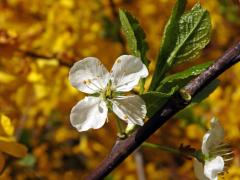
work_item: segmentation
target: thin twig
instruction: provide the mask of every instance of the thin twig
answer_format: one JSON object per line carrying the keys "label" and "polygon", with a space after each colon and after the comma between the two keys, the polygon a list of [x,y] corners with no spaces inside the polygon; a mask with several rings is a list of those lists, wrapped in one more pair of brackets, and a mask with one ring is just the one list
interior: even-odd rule
{"label": "thin twig", "polygon": [[118,12],[115,4],[113,0],[109,0],[109,4],[112,12],[113,17],[116,19],[118,19]]}
{"label": "thin twig", "polygon": [[37,53],[33,51],[24,50],[18,49],[18,53],[19,52],[25,55],[26,56],[30,57],[34,59],[39,58],[47,60],[53,59],[57,59],[59,64],[63,66],[70,67],[74,64],[72,63],[67,63],[66,60],[65,60],[61,58],[56,55],[52,55],[50,56],[42,54]]}
{"label": "thin twig", "polygon": [[[149,137],[158,129],[164,124],[174,115],[179,111],[187,106],[190,102],[183,99],[178,92],[173,96],[172,96],[162,109],[161,109],[150,119],[146,122],[144,126],[135,131],[132,135],[116,144],[112,150],[102,162],[86,179],[93,180],[98,179],[102,179],[112,171],[116,167],[127,157],[136,149]],[[212,65],[205,71],[190,82],[184,87],[185,92],[189,93],[189,95],[193,97],[197,94],[213,80],[233,65],[240,61],[240,41],[236,45],[230,48]]]}
{"label": "thin twig", "polygon": [[133,154],[135,160],[137,173],[138,180],[146,180],[146,178],[144,166],[144,161],[143,154],[140,148],[142,147],[139,147]]}

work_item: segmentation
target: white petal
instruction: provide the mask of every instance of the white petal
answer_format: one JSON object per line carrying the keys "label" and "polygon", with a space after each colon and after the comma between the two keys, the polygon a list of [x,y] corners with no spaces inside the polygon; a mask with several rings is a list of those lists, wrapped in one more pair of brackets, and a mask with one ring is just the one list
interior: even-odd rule
{"label": "white petal", "polygon": [[197,179],[202,180],[208,180],[208,179],[204,174],[204,169],[203,164],[196,159],[194,159],[193,162],[194,172],[197,178]]}
{"label": "white petal", "polygon": [[208,161],[205,162],[204,168],[204,172],[205,176],[209,178],[211,180],[217,180],[218,173],[222,172],[224,169],[224,161],[222,157],[218,156],[215,159]]}
{"label": "white petal", "polygon": [[73,86],[79,90],[86,93],[91,94],[97,92],[101,89],[105,88],[109,79],[109,74],[107,70],[97,58],[92,57],[88,57],[75,63],[71,69],[70,70],[69,75],[69,79],[72,85]]}
{"label": "white petal", "polygon": [[203,138],[202,149],[203,154],[208,154],[210,150],[221,143],[223,143],[222,142],[224,138],[224,130],[220,123],[217,119],[213,118],[211,121],[211,129],[205,134]]}
{"label": "white petal", "polygon": [[144,64],[142,63],[141,59],[134,56],[128,55],[123,55],[119,57],[118,58],[113,66],[111,74],[111,78],[113,83],[113,88],[116,92],[117,91],[127,92],[133,89],[138,83],[140,79],[140,78],[144,78],[148,76],[148,70]]}
{"label": "white petal", "polygon": [[91,97],[89,96],[80,101],[72,108],[70,116],[70,121],[73,127],[74,126],[79,132],[81,131],[85,131],[91,128],[96,129],[97,129],[103,126],[106,120],[108,111],[106,103],[99,98],[97,97]]}
{"label": "white petal", "polygon": [[143,119],[145,118],[146,114],[146,106],[144,101],[141,97],[136,95],[131,95],[133,96],[120,96],[111,100],[112,104],[113,112],[121,119],[134,124],[141,125],[141,127],[144,123]]}

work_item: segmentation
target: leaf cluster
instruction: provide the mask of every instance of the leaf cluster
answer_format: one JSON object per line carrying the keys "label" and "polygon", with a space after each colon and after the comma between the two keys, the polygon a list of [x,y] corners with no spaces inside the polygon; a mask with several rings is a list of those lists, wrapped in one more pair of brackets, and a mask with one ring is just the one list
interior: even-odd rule
{"label": "leaf cluster", "polygon": [[[156,59],[156,64],[152,79],[148,91],[144,94],[140,93],[145,101],[146,103],[149,117],[153,116],[166,102],[172,95],[180,90],[192,79],[208,68],[213,62],[209,62],[193,66],[182,71],[172,74],[170,73],[173,67],[197,58],[200,54],[202,50],[210,42],[211,28],[211,20],[208,11],[201,6],[200,3],[196,3],[191,10],[187,12],[185,11],[186,1],[184,0],[177,0],[167,24],[165,26],[158,57]],[[134,55],[141,58],[142,62],[148,67],[149,61],[146,55],[147,54],[148,46],[146,40],[146,36],[137,19],[126,10],[120,10],[119,15],[122,28],[122,31],[126,38],[130,52]],[[200,102],[213,92],[217,86],[218,82],[214,81],[197,96],[193,100],[193,102]],[[141,87],[144,87],[145,80],[140,82]]]}

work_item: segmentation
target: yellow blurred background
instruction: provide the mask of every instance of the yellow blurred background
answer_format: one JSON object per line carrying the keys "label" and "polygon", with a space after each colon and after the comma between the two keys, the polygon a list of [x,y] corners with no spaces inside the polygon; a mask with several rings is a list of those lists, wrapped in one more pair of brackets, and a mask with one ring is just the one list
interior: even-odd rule
{"label": "yellow blurred background", "polygon": [[[170,14],[175,1],[171,0],[38,0],[0,0],[0,113],[11,120],[1,120],[1,127],[8,126],[15,130],[0,130],[6,133],[0,133],[0,142],[16,142],[12,147],[15,157],[21,156],[25,149],[15,141],[25,145],[28,149],[28,154],[21,158],[15,158],[7,155],[6,149],[0,147],[0,164],[6,162],[0,179],[80,179],[97,166],[110,150],[116,139],[116,131],[115,124],[110,121],[101,129],[79,133],[70,125],[69,116],[71,109],[84,95],[72,88],[68,81],[68,70],[74,62],[88,56],[98,57],[109,69],[117,57],[126,51],[126,44],[119,32],[117,13],[119,7],[127,9],[136,16],[146,33],[150,49],[147,55],[151,61],[150,70],[152,74],[164,26]],[[233,163],[229,169],[229,173],[224,176],[227,180],[240,180],[240,118],[239,114],[240,100],[240,63],[225,72],[220,78],[221,84],[209,98],[202,103],[189,109],[187,118],[174,118],[166,124],[151,137],[151,142],[177,147],[182,143],[190,145],[200,149],[202,136],[206,131],[211,117],[216,116],[224,126],[226,135],[226,140],[233,145],[235,156]],[[201,0],[202,5],[210,12],[213,29],[211,43],[207,46],[198,60],[189,64],[214,60],[236,41],[240,39],[240,2],[232,0]],[[167,179],[177,179],[181,180],[195,179],[192,166],[192,161],[159,150],[142,148],[142,154],[146,178],[150,180]],[[108,180],[130,180],[139,179],[136,170],[136,163],[134,157],[130,156],[108,176]],[[188,0],[188,10],[198,1]]]}

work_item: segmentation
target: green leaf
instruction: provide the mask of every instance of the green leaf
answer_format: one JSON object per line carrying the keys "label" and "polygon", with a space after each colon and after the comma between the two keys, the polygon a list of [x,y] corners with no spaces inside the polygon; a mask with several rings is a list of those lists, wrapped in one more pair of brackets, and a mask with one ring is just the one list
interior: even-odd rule
{"label": "green leaf", "polygon": [[165,27],[162,39],[161,45],[160,52],[158,56],[155,70],[152,81],[150,86],[150,90],[155,90],[153,89],[157,88],[158,84],[164,76],[164,75],[167,70],[167,66],[164,65],[167,63],[168,58],[173,50],[174,50],[177,39],[176,33],[177,35],[178,31],[178,23],[181,16],[184,13],[186,2],[185,0],[177,0],[177,1],[173,9],[170,17]]}
{"label": "green leaf", "polygon": [[183,14],[179,19],[175,19],[179,22],[175,22],[177,25],[175,32],[173,32],[168,36],[176,36],[175,42],[172,42],[174,48],[169,47],[171,50],[170,55],[169,53],[165,55],[159,56],[158,61],[161,61],[157,65],[156,69],[151,86],[150,85],[150,90],[155,90],[167,71],[175,64],[182,63],[195,58],[199,55],[202,49],[208,44],[210,40],[211,28],[211,22],[209,14],[207,10],[203,9],[198,2],[191,10],[190,12]]}
{"label": "green leaf", "polygon": [[197,57],[200,53],[203,48],[208,44],[210,40],[211,28],[211,21],[208,11],[201,7],[201,6],[198,2],[192,9],[191,11],[185,14],[180,18],[178,31],[179,29],[177,40],[176,47],[173,52],[172,51],[171,57],[168,61],[170,64],[175,63],[181,63],[192,59]]}
{"label": "green leaf", "polygon": [[18,161],[18,165],[19,164],[26,167],[34,167],[35,164],[37,160],[35,156],[33,154],[29,154],[27,155],[20,160]]}
{"label": "green leaf", "polygon": [[132,16],[129,12],[120,9],[119,12],[119,16],[122,27],[122,30],[123,32],[126,37],[129,48],[131,52],[134,56],[140,57],[144,64],[147,66],[149,65],[149,61],[147,57],[146,58],[146,53],[148,49],[148,45],[146,41],[146,37],[144,32],[136,18]]}
{"label": "green leaf", "polygon": [[144,94],[141,95],[141,96],[144,100],[146,104],[147,108],[147,115],[149,118],[153,116],[167,101],[176,91],[177,87],[173,87],[169,93],[155,92],[157,91],[152,92],[148,92]]}
{"label": "green leaf", "polygon": [[19,143],[20,143],[30,146],[31,143],[32,133],[29,129],[24,128],[24,130],[23,128],[19,138]]}
{"label": "green leaf", "polygon": [[110,174],[103,179],[105,180],[114,180],[114,176],[111,174]]}
{"label": "green leaf", "polygon": [[158,85],[157,91],[164,92],[168,92],[170,88],[171,89],[177,85],[180,89],[181,88],[189,82],[193,77],[198,75],[208,68],[212,63],[213,62],[209,62],[205,63],[191,67],[188,69],[174,74],[166,77],[161,81],[159,87]]}
{"label": "green leaf", "polygon": [[193,97],[192,102],[193,103],[199,103],[205,99],[217,88],[220,83],[220,80],[216,79],[214,80],[210,83],[195,96]]}

